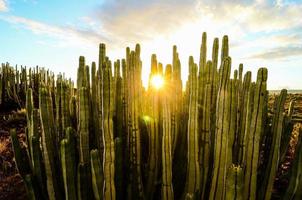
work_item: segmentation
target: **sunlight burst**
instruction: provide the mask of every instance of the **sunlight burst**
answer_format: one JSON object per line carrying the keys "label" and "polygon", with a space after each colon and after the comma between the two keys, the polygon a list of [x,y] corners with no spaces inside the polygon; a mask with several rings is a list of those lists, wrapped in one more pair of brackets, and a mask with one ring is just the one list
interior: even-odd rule
{"label": "sunlight burst", "polygon": [[151,79],[151,83],[154,88],[158,89],[162,88],[164,84],[164,80],[162,76],[160,75],[154,75]]}

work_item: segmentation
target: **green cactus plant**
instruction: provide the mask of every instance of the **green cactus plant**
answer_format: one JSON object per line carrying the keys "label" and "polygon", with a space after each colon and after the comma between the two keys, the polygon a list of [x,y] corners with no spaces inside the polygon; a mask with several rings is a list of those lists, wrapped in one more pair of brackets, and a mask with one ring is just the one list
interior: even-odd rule
{"label": "green cactus plant", "polygon": [[99,151],[96,149],[92,150],[91,149],[90,155],[92,179],[92,185],[95,199],[97,199],[98,200],[103,198],[103,187],[104,181],[103,176],[102,165],[100,160]]}
{"label": "green cactus plant", "polygon": [[62,187],[59,186],[62,184],[61,178],[62,178],[60,169],[61,169],[59,160],[59,156],[57,140],[56,135],[54,119],[53,110],[53,106],[51,97],[49,91],[43,85],[40,89],[40,93],[39,102],[41,122],[42,136],[43,157],[44,159],[46,176],[47,180],[47,187],[48,195],[49,199],[62,199]]}
{"label": "green cactus plant", "polygon": [[226,199],[231,200],[242,200],[243,198],[243,182],[244,174],[243,170],[241,166],[232,165],[228,168],[227,172],[226,185]]}
{"label": "green cactus plant", "polygon": [[60,143],[60,155],[61,159],[62,171],[64,183],[65,195],[65,199],[77,199],[76,184],[76,154],[76,137],[75,132],[71,127],[67,127],[69,128],[66,128],[66,138],[62,139]]}
{"label": "green cactus plant", "polygon": [[246,149],[246,165],[244,181],[244,199],[256,199],[257,179],[257,173],[258,161],[260,145],[260,137],[263,131],[264,124],[263,123],[263,109],[265,106],[265,96],[266,90],[267,72],[267,68],[259,68],[257,76],[257,81],[255,87],[253,108],[249,133],[247,137],[248,142]]}
{"label": "green cactus plant", "polygon": [[189,70],[190,70],[189,74],[190,86],[189,84],[190,90],[190,100],[189,109],[188,132],[188,160],[187,179],[185,188],[185,195],[193,196],[195,199],[200,193],[200,171],[198,155],[199,148],[198,139],[198,126],[197,122],[198,116],[198,86],[197,71],[197,67],[194,61],[192,56],[190,56],[189,61]]}
{"label": "green cactus plant", "polygon": [[260,190],[259,197],[261,199],[269,200],[271,197],[273,186],[273,185],[280,160],[279,161],[280,155],[280,149],[281,137],[283,128],[284,114],[283,115],[284,110],[284,106],[287,94],[287,90],[283,89],[275,102],[274,109],[274,114],[272,127],[271,134],[272,134],[271,145],[269,153],[269,160],[266,168],[265,175],[265,176],[262,182],[262,186]]}
{"label": "green cactus plant", "polygon": [[162,178],[161,195],[161,199],[167,200],[174,199],[173,187],[172,180],[172,134],[171,123],[172,123],[171,118],[171,99],[169,99],[167,93],[166,95],[163,99],[163,129],[162,150]]}
{"label": "green cactus plant", "polygon": [[224,199],[225,195],[225,189],[226,173],[224,169],[228,168],[227,164],[228,154],[227,148],[228,140],[229,125],[228,121],[230,117],[231,90],[231,86],[229,78],[230,78],[231,62],[231,57],[226,57],[223,61],[221,68],[219,88],[218,91],[216,113],[216,126],[215,135],[214,152],[213,175],[209,199]]}

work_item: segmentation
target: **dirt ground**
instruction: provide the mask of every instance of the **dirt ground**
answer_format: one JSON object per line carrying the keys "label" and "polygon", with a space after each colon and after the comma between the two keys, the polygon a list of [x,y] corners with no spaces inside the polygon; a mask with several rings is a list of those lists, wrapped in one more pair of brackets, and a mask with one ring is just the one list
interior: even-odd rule
{"label": "dirt ground", "polygon": [[[0,199],[11,200],[26,199],[26,192],[23,181],[17,170],[12,149],[12,144],[10,138],[9,130],[15,127],[17,132],[19,141],[24,149],[25,147],[25,138],[26,140],[25,134],[26,118],[24,113],[6,112],[8,113],[0,113]],[[15,119],[10,118],[9,116],[14,116]]]}

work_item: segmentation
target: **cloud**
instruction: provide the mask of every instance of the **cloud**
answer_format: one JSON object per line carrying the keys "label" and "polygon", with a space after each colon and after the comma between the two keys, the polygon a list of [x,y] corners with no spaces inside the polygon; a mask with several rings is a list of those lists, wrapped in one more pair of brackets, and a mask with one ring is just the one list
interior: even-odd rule
{"label": "cloud", "polygon": [[262,59],[266,60],[281,59],[287,58],[289,57],[302,56],[302,44],[298,45],[300,46],[289,46],[276,48],[270,49],[270,50],[255,54],[249,57],[249,59]]}
{"label": "cloud", "polygon": [[[172,38],[178,32],[186,28],[192,28],[186,33],[200,33],[206,31],[214,37],[221,36],[225,34],[229,34],[231,39],[231,44],[234,47],[240,44],[249,42],[248,35],[264,33],[266,38],[271,33],[302,27],[302,4],[294,3],[280,0],[276,1],[258,0],[227,0],[222,2],[218,0],[168,0],[164,1],[158,0],[112,0],[106,1],[101,5],[95,8],[93,12],[81,17],[73,26],[59,26],[47,24],[22,17],[14,16],[5,17],[5,20],[30,30],[37,34],[45,34],[63,39],[71,37],[86,41],[93,43],[106,42],[110,43],[112,47],[117,46],[121,47],[130,43],[149,41],[159,37]],[[262,34],[256,36],[262,38]],[[0,5],[4,1],[0,0]],[[283,41],[285,44],[289,41]]]}
{"label": "cloud", "polygon": [[215,20],[217,22],[228,22],[241,27],[245,32],[265,32],[265,33],[283,30],[290,29],[302,26],[302,13],[300,12],[302,8],[302,4],[293,4],[295,3],[287,4],[273,4],[266,1],[256,1],[243,4],[242,3],[226,2],[212,6],[213,5],[207,6],[201,3],[200,9],[204,12],[201,13],[212,13],[212,20]]}
{"label": "cloud", "polygon": [[0,0],[0,12],[8,11],[8,4],[6,0]]}
{"label": "cloud", "polygon": [[[92,13],[86,13],[77,20],[74,24],[64,25],[53,25],[22,17],[10,15],[8,16],[0,16],[0,20],[4,20],[20,28],[27,29],[38,35],[45,35],[59,39],[61,44],[67,45],[74,44],[91,44],[95,45],[101,42],[109,43],[111,49],[120,49],[135,42],[145,44],[144,51],[148,48],[156,48],[154,50],[161,53],[164,51],[171,50],[169,45],[176,43],[182,44],[183,55],[187,56],[190,52],[195,52],[194,45],[198,48],[200,40],[201,34],[205,30],[208,34],[208,45],[210,48],[213,37],[220,37],[225,34],[230,35],[231,55],[243,58],[262,59],[277,58],[289,56],[289,49],[297,52],[297,45],[302,43],[302,34],[293,34],[302,30],[302,4],[289,1],[275,0],[277,1],[259,0],[227,0],[222,2],[218,0],[143,0],[139,1],[133,0],[110,0],[103,3],[95,8]],[[300,55],[293,52],[293,56]],[[147,49],[148,53],[152,50]],[[278,50],[283,52],[278,53]]]}
{"label": "cloud", "polygon": [[90,30],[89,28],[81,29],[79,27],[71,26],[62,26],[52,25],[37,21],[22,17],[11,15],[7,15],[5,16],[0,16],[0,20],[6,21],[7,22],[13,25],[16,25],[18,29],[19,28],[27,29],[38,35],[50,36],[56,38],[60,40],[64,40],[64,42],[74,42],[84,44],[88,42],[88,43],[92,43],[96,44],[100,42],[101,41],[108,41],[101,33],[94,31]]}
{"label": "cloud", "polygon": [[140,1],[128,0],[118,0],[114,1],[110,1],[99,7],[95,11],[94,15],[102,25],[101,28],[105,29],[110,35],[116,39],[121,41],[125,40],[130,41],[135,41],[155,38],[159,35],[170,33],[188,22],[196,20],[198,15],[197,5],[197,1],[193,0],[184,1],[180,0],[170,0],[164,1],[154,0],[150,1],[144,0]]}
{"label": "cloud", "polygon": [[277,32],[290,31],[296,28],[302,28],[302,4],[296,3],[290,1],[244,0],[227,0],[222,2],[218,0],[168,0],[164,1],[156,0],[143,0],[139,1],[131,0],[115,0],[111,1],[106,1],[100,6],[95,9],[93,14],[89,16],[90,23],[98,24],[97,30],[103,30],[109,38],[114,38],[114,43],[119,44],[148,41],[161,37],[171,38],[177,32],[184,28],[188,27],[193,28],[187,24],[195,24],[196,27],[187,32],[196,32],[200,33],[206,31],[211,35],[220,37],[225,34],[229,34],[231,38],[236,38],[236,40],[231,40],[233,46],[247,42],[255,38],[246,38],[253,34],[257,37],[262,37],[261,33],[266,37]]}

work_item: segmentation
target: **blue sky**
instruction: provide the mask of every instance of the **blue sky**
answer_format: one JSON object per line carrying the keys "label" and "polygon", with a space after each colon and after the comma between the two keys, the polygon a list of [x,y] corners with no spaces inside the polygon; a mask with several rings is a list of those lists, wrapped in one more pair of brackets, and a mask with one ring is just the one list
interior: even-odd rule
{"label": "blue sky", "polygon": [[81,0],[50,0],[0,0],[0,62],[8,62],[13,65],[39,66],[49,68],[56,73],[63,72],[75,79],[78,62],[78,58],[81,54],[86,57],[87,62],[97,61],[98,45],[101,41],[107,44],[108,54],[111,59],[124,58],[126,45],[134,49],[135,43],[140,43],[142,47],[143,73],[143,81],[147,84],[151,54],[156,53],[159,61],[165,64],[171,63],[172,55],[172,45],[177,44],[182,64],[182,74],[183,80],[187,79],[187,65],[189,55],[193,55],[196,62],[199,58],[199,51],[202,32],[206,31],[208,35],[208,59],[210,59],[212,41],[214,37],[222,38],[223,34],[228,34],[230,43],[230,54],[232,58],[232,69],[238,68],[239,63],[243,63],[245,71],[251,70],[255,79],[256,72],[259,67],[267,67],[269,71],[268,89],[302,89],[302,0],[296,0],[268,0],[228,0],[224,1],[212,0],[120,0]]}

